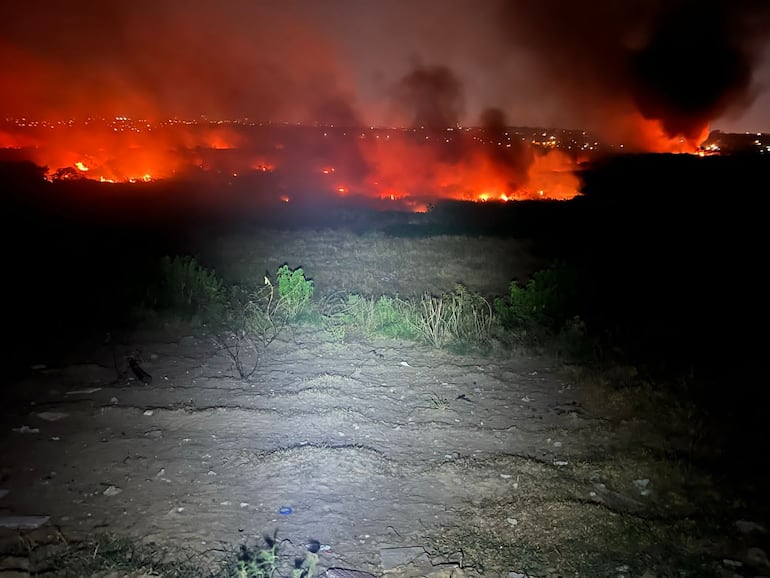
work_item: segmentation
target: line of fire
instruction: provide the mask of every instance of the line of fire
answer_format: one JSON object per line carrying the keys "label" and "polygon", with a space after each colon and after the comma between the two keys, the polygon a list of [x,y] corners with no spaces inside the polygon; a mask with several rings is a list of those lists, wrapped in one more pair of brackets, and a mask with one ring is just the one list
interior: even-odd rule
{"label": "line of fire", "polygon": [[[301,125],[240,120],[173,120],[155,121],[116,117],[58,121],[7,118],[0,125],[0,161],[30,161],[45,169],[45,178],[51,182],[89,180],[110,183],[142,183],[174,179],[204,181],[216,186],[252,189],[257,200],[287,202],[312,195],[365,199],[371,206],[424,213],[432,203],[442,200],[478,201],[567,200],[580,194],[579,167],[603,155],[624,153],[624,143],[607,143],[583,130],[521,127],[490,128],[457,126],[444,128],[341,127],[330,125]],[[769,152],[770,134],[732,135],[715,131],[696,141],[660,136],[647,147],[657,152],[709,155],[731,152]]]}

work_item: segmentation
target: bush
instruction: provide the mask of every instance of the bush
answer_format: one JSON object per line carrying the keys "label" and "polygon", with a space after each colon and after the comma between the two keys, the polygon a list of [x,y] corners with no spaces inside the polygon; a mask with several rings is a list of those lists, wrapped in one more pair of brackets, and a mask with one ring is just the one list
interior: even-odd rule
{"label": "bush", "polygon": [[478,294],[467,290],[464,286],[458,284],[453,291],[437,296],[426,294],[422,297],[416,319],[415,327],[419,335],[427,342],[438,348],[451,344],[463,343],[476,345],[485,343],[489,340],[490,332],[494,319],[493,311],[487,300]]}
{"label": "bush", "polygon": [[[312,280],[306,279],[302,268],[298,268],[294,270],[289,269],[288,265],[284,264],[278,270],[276,275],[278,287],[278,292],[277,311],[288,321],[292,321],[297,320],[309,304],[314,292],[314,285]],[[265,276],[265,284],[270,285],[269,279]]]}
{"label": "bush", "polygon": [[579,277],[575,268],[564,264],[558,263],[546,269],[536,272],[524,287],[515,281],[510,284],[508,296],[494,300],[494,308],[503,329],[530,329],[540,325],[556,332],[570,319],[578,314]]}
{"label": "bush", "polygon": [[218,278],[214,272],[202,266],[193,256],[165,256],[160,260],[157,285],[152,290],[148,300],[150,305],[154,308],[165,310],[188,321],[196,317],[205,322],[217,322],[225,313],[227,300],[223,282]]}

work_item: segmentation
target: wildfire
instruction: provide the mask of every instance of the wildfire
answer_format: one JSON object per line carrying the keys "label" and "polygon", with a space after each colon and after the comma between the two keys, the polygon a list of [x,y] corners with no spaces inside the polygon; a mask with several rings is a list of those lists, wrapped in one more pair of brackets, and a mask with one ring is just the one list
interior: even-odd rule
{"label": "wildfire", "polygon": [[373,171],[364,187],[376,191],[379,198],[417,198],[424,197],[485,202],[492,200],[501,201],[524,200],[544,198],[559,200],[566,200],[579,195],[580,181],[575,175],[576,162],[557,149],[533,152],[527,150],[523,159],[511,158],[480,148],[470,148],[453,158],[444,157],[441,146],[428,146],[414,143],[388,141],[384,145],[380,139],[364,149],[364,155]]}
{"label": "wildfire", "polygon": [[271,191],[284,203],[290,202],[290,194],[318,190],[319,185],[329,193],[344,197],[355,196],[417,212],[427,211],[428,204],[444,199],[484,202],[505,202],[536,199],[567,200],[579,194],[580,182],[576,175],[577,162],[555,146],[539,147],[528,145],[512,149],[510,144],[483,140],[463,131],[454,132],[451,137],[429,138],[413,131],[394,130],[385,135],[358,133],[352,138],[319,148],[323,152],[313,156],[303,152],[310,146],[292,141],[290,133],[273,132],[236,134],[233,130],[210,129],[184,123],[156,126],[146,121],[141,131],[128,119],[120,117],[120,130],[88,124],[56,130],[43,131],[25,140],[35,144],[24,149],[38,165],[48,167],[48,180],[91,179],[106,183],[144,183],[171,178],[186,171],[203,171],[214,179],[237,178],[239,182],[250,173],[275,173],[278,180],[263,181],[280,189]]}
{"label": "wildfire", "polygon": [[616,131],[621,141],[628,142],[628,150],[636,150],[659,153],[682,153],[697,154],[700,146],[707,138],[709,133],[709,127],[706,123],[697,135],[676,135],[672,136],[666,133],[660,120],[644,118],[640,113],[636,112],[626,116],[624,120],[617,125]]}

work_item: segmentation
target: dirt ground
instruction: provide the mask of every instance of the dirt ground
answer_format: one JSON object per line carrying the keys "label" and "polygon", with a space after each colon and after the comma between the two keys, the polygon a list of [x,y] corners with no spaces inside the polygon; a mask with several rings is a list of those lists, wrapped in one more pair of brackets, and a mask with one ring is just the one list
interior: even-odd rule
{"label": "dirt ground", "polygon": [[[11,399],[3,403],[2,460],[0,511],[7,516],[50,516],[38,530],[2,529],[4,552],[16,554],[14,565],[30,571],[30,562],[19,557],[18,544],[24,542],[28,557],[38,545],[105,532],[205,552],[211,559],[236,545],[275,533],[301,554],[304,544],[319,541],[321,568],[342,567],[392,576],[558,576],[696,576],[721,566],[725,577],[762,566],[737,527],[716,537],[709,517],[723,498],[711,479],[673,456],[691,440],[674,438],[649,415],[630,413],[630,395],[590,380],[548,358],[529,354],[456,355],[408,342],[359,338],[340,344],[316,328],[287,332],[267,350],[258,372],[249,383],[236,378],[229,358],[204,333],[159,332],[118,336],[65,367],[39,367],[13,386]],[[152,383],[138,382],[124,365],[127,357],[138,356]]]}
{"label": "dirt ground", "polygon": [[[213,564],[242,544],[256,546],[265,535],[277,535],[287,555],[303,557],[309,543],[319,549],[319,569],[344,568],[394,577],[531,576],[769,576],[767,525],[750,499],[734,492],[721,471],[704,465],[713,446],[707,421],[695,410],[664,396],[628,366],[586,371],[543,354],[504,346],[485,353],[456,354],[411,342],[350,335],[342,343],[318,327],[287,328],[266,350],[252,379],[239,380],[230,358],[201,327],[170,325],[161,328],[105,333],[82,343],[61,344],[68,354],[54,362],[44,356],[2,389],[0,443],[0,577],[58,574],[46,551],[106,533],[202,556]],[[195,252],[230,283],[273,271],[284,262],[303,267],[322,297],[336,290],[407,294],[449,289],[458,281],[486,295],[505,291],[509,280],[525,278],[538,265],[521,241],[465,238],[398,239],[327,232],[303,239],[294,234],[267,234],[258,238],[203,239]],[[152,377],[142,383],[128,367],[131,357]]]}

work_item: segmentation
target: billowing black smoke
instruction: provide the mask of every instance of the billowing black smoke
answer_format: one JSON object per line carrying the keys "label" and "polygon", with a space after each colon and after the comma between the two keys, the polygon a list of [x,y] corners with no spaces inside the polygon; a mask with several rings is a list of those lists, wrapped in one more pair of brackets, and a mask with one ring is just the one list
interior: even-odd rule
{"label": "billowing black smoke", "polygon": [[622,116],[635,112],[648,119],[657,119],[669,137],[696,138],[716,117],[751,104],[755,90],[753,73],[770,30],[770,2],[759,0],[595,0],[589,2],[563,2],[559,0],[505,0],[501,21],[509,42],[516,47],[527,49],[545,79],[546,87],[560,96],[560,101],[588,125],[611,134]]}
{"label": "billowing black smoke", "polygon": [[457,125],[462,118],[464,111],[464,97],[462,84],[451,69],[446,66],[427,66],[415,68],[402,78],[395,92],[395,99],[397,106],[403,110],[409,116],[412,126],[440,130]]}

